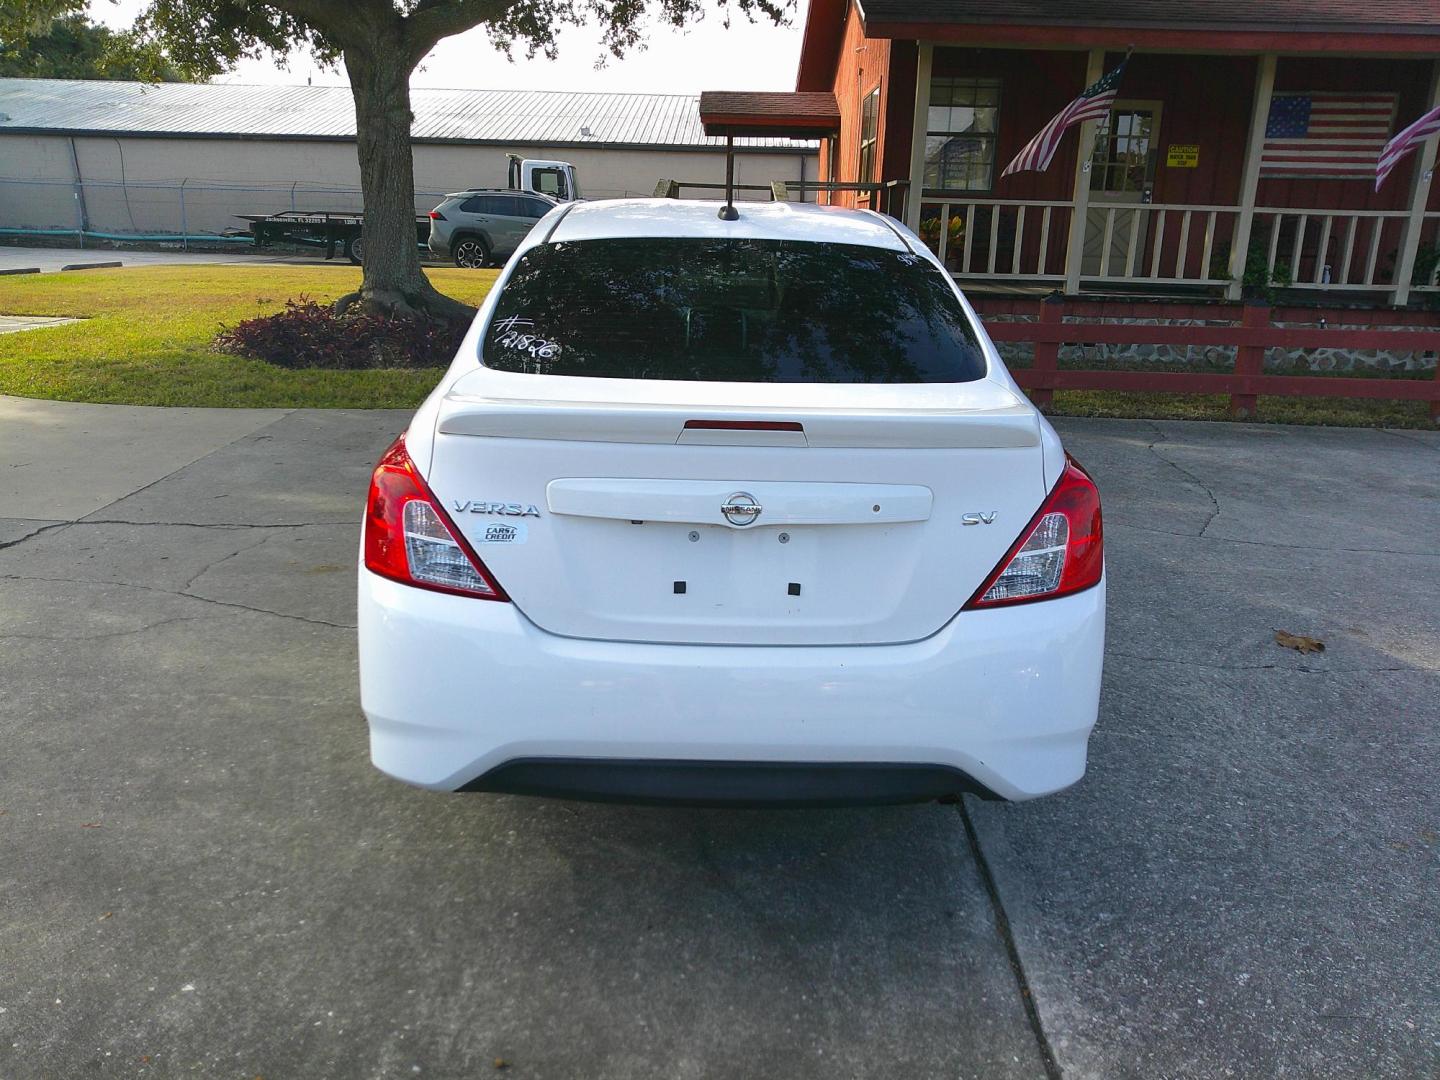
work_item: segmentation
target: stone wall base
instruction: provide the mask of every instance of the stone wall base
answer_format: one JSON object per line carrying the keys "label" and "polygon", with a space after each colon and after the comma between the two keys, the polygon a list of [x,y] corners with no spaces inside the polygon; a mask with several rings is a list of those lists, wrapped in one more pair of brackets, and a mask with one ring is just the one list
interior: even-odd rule
{"label": "stone wall base", "polygon": [[[1279,371],[1433,371],[1438,364],[1435,348],[1403,352],[1336,348],[1306,349],[1267,348],[1264,369]],[[1063,344],[1059,350],[1059,362],[1090,364],[1160,363],[1180,365],[1206,365],[1230,368],[1234,366],[1236,349],[1232,346],[1199,346],[1087,344]],[[1229,327],[1235,325],[1228,321],[1118,317],[1066,318],[1066,322],[1102,324]],[[996,344],[1005,363],[1028,367],[1033,359],[1033,344],[1004,342]],[[990,315],[985,322],[1034,322],[1034,318],[1008,315]],[[1373,329],[1374,323],[1353,324],[1337,322],[1330,325],[1335,329]],[[1277,327],[1313,327],[1315,323],[1276,322]],[[1435,341],[1434,331],[1423,336]]]}

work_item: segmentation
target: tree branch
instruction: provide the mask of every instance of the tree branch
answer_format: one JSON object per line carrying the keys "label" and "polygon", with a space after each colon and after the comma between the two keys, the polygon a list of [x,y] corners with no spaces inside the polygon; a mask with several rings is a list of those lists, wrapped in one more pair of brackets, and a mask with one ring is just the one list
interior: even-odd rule
{"label": "tree branch", "polygon": [[403,21],[406,45],[414,66],[442,39],[468,30],[479,24],[495,21],[514,5],[518,0],[435,0],[427,3],[423,0]]}
{"label": "tree branch", "polygon": [[368,35],[356,32],[372,26],[377,18],[393,17],[393,8],[388,0],[270,0],[274,5],[323,35],[342,49],[365,43]]}

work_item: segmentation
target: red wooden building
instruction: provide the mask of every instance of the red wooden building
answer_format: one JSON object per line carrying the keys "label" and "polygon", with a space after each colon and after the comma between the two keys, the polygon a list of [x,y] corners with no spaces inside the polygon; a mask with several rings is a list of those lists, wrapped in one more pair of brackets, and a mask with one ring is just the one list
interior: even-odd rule
{"label": "red wooden building", "polygon": [[[1400,164],[1377,194],[1372,165],[1386,138],[1440,102],[1440,4],[1435,0],[860,0],[811,0],[796,90],[833,95],[840,126],[821,143],[821,180],[876,186],[868,190],[824,192],[821,197],[888,210],[920,232],[962,282],[1062,288],[1067,294],[1240,295],[1243,283],[1288,287],[1360,303],[1404,305],[1440,288],[1440,185],[1432,185],[1436,138]],[[1133,50],[1109,119],[1070,130],[1048,172],[1000,176],[1007,162],[1064,105],[1123,58]]]}

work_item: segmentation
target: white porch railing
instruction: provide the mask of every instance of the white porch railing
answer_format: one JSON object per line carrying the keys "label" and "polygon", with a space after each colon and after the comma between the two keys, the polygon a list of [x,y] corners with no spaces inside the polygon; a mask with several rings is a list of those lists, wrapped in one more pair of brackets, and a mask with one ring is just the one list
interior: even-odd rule
{"label": "white porch railing", "polygon": [[1440,273],[1440,211],[1424,213],[1414,278],[1416,282],[1410,291],[1435,292],[1440,291],[1440,284],[1436,281]]}
{"label": "white porch railing", "polygon": [[1255,266],[1257,246],[1263,245],[1265,270],[1271,282],[1297,288],[1370,291],[1393,285],[1395,259],[1408,213],[1404,211],[1364,211],[1316,210],[1256,207],[1251,248],[1251,266]]}
{"label": "white porch railing", "polygon": [[969,200],[957,202],[924,203],[921,211],[920,234],[956,278],[997,277],[1049,280],[1064,279],[1067,236],[1073,204],[1067,201]]}
{"label": "white porch railing", "polygon": [[[920,234],[956,278],[1064,282],[1069,259],[1080,259],[1080,279],[1084,284],[1225,285],[1231,280],[1231,249],[1240,215],[1239,207],[1197,204],[1140,204],[1091,202],[1087,209],[1082,252],[1067,252],[1073,203],[1066,201],[959,199],[923,203]],[[1248,283],[1317,290],[1377,291],[1391,288],[1407,212],[1256,207],[1242,275]],[[1422,230],[1419,290],[1440,291],[1435,279],[1440,252],[1440,212],[1425,214]]]}
{"label": "white porch railing", "polygon": [[[1082,258],[1081,281],[1203,284],[1228,280],[1228,250],[1239,208],[1196,204],[1100,204],[1092,202],[1087,210],[1086,251]],[[1225,257],[1217,261],[1217,252]]]}

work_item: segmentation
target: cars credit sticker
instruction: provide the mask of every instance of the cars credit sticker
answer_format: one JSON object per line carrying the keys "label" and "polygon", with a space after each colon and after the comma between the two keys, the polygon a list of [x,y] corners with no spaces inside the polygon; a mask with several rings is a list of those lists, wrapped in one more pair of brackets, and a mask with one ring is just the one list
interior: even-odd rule
{"label": "cars credit sticker", "polygon": [[477,541],[482,544],[523,544],[526,540],[526,525],[522,523],[494,523],[486,525],[483,532]]}

